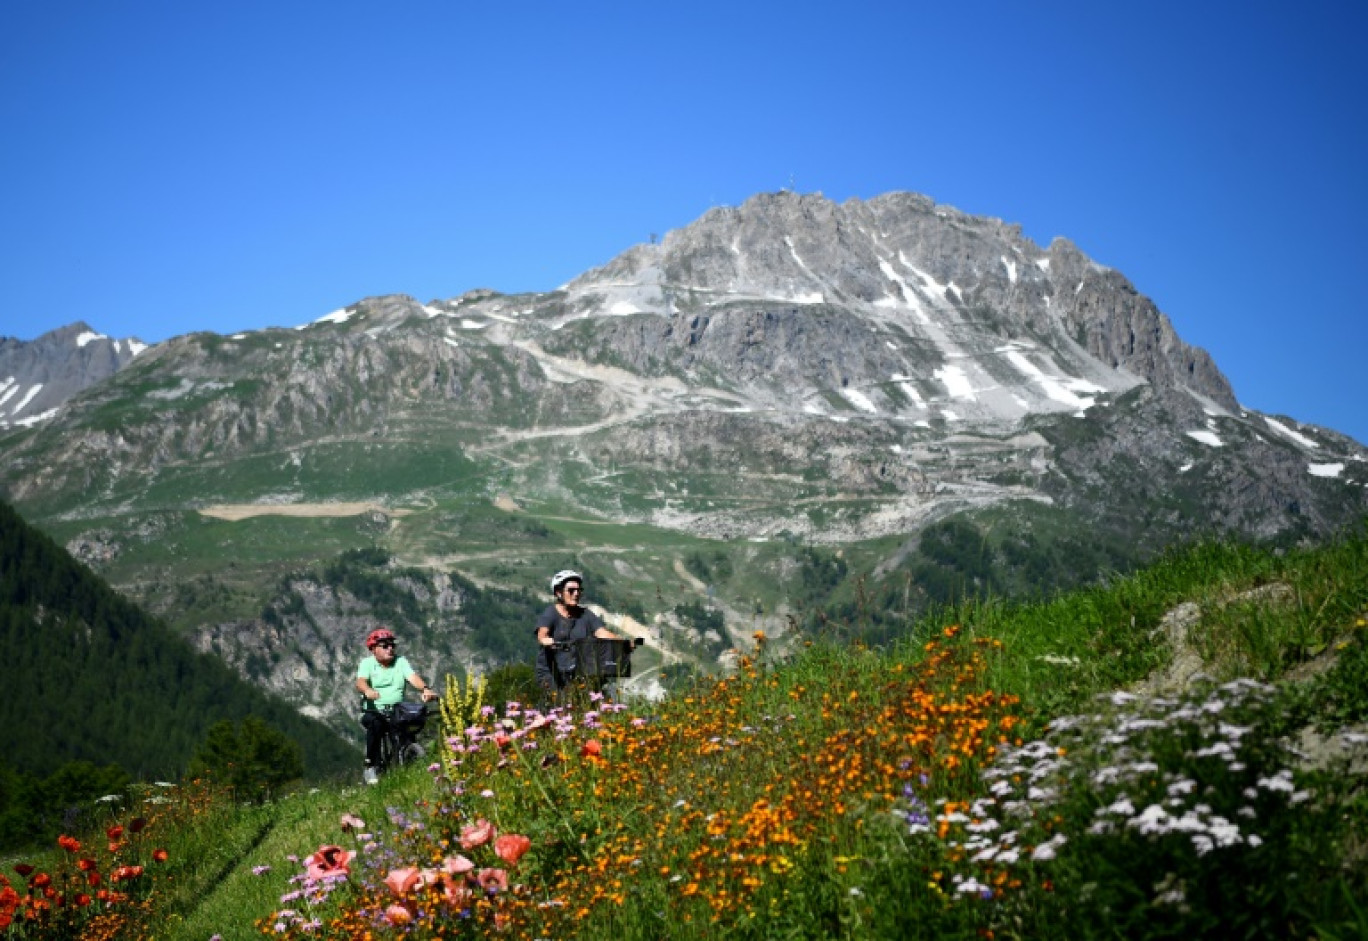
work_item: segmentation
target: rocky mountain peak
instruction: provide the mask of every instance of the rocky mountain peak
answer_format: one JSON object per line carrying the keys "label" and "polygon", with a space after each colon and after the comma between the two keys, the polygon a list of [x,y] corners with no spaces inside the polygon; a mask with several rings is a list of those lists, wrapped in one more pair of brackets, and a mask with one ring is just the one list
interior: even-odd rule
{"label": "rocky mountain peak", "polygon": [[135,338],[112,339],[97,332],[83,321],[77,321],[26,342],[14,338],[0,337],[0,428],[32,426],[50,419],[70,397],[114,374],[146,349],[148,345]]}
{"label": "rocky mountain peak", "polygon": [[[1195,393],[1229,411],[1239,407],[1228,382],[1205,352],[1181,342],[1168,319],[1120,274],[1093,262],[1065,239],[1043,248],[1024,236],[1019,226],[966,214],[917,194],[898,193],[837,204],[820,195],[784,192],[757,195],[738,207],[713,209],[688,227],[668,233],[659,245],[638,245],[566,285],[559,327],[578,319],[594,319],[616,357],[641,370],[649,360],[686,374],[701,369],[751,382],[742,391],[773,407],[784,401],[811,411],[834,393],[852,403],[856,411],[912,419],[1019,421],[1027,414],[1085,409],[1100,395],[1114,396],[1142,383]],[[661,334],[688,339],[672,352]],[[754,369],[746,364],[761,347],[764,353]],[[783,377],[778,391],[766,378]]]}

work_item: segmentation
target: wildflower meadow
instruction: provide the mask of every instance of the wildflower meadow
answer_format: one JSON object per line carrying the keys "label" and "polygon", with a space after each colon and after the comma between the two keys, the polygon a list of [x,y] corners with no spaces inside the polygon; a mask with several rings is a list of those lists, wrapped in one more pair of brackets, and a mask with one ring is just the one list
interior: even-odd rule
{"label": "wildflower meadow", "polygon": [[[1332,939],[1368,936],[1368,806],[1362,775],[1368,763],[1368,694],[1357,681],[1368,661],[1368,548],[1353,544],[1284,558],[1226,550],[1085,593],[1023,607],[976,603],[917,622],[902,640],[877,649],[816,638],[781,657],[761,631],[750,637],[734,673],[706,679],[660,702],[632,702],[588,692],[571,708],[488,701],[483,681],[449,679],[429,765],[392,772],[370,789],[350,782],[239,809],[204,785],[180,785],[113,809],[97,854],[86,836],[67,836],[42,859],[10,866],[0,901],[5,937],[230,939],[843,937],[853,938],[1298,937]],[[1211,613],[1195,635],[1228,653],[1168,690],[1139,683],[1165,664],[1157,641],[1164,611],[1195,596]],[[1276,576],[1292,588],[1283,627],[1259,620],[1300,644],[1278,671],[1257,668],[1270,646],[1229,599]],[[1306,753],[1307,716],[1335,717],[1317,727],[1318,755]]]}

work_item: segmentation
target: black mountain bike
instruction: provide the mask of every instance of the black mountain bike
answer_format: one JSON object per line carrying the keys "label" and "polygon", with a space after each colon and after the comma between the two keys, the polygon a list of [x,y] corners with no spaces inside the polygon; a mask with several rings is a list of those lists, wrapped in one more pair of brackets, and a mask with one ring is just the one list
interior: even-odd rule
{"label": "black mountain bike", "polygon": [[428,713],[425,703],[398,702],[385,713],[385,727],[382,734],[380,762],[378,770],[382,772],[391,768],[422,760],[426,755],[426,748],[416,740],[426,723]]}

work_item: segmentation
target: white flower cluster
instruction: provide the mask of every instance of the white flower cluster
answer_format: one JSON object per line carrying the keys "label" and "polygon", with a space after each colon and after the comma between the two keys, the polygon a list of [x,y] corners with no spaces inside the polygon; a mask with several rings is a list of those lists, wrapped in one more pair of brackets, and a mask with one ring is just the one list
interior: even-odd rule
{"label": "white flower cluster", "polygon": [[[1199,856],[1234,847],[1258,848],[1264,839],[1248,829],[1271,799],[1292,806],[1310,798],[1310,792],[1298,789],[1291,768],[1270,769],[1267,761],[1292,757],[1268,741],[1252,743],[1254,726],[1236,722],[1252,715],[1273,698],[1273,687],[1244,678],[1180,698],[1143,698],[1122,691],[1105,696],[1097,713],[1054,720],[1044,738],[1002,750],[983,774],[989,792],[971,804],[941,802],[936,824],[950,846],[962,848],[971,863],[1006,868],[1026,858],[1039,863],[1053,859],[1070,838],[1057,829],[1062,802],[1080,797],[1094,805],[1090,826],[1073,838],[1143,838],[1155,841],[1177,835]],[[1213,802],[1226,808],[1225,814],[1214,811]]]}

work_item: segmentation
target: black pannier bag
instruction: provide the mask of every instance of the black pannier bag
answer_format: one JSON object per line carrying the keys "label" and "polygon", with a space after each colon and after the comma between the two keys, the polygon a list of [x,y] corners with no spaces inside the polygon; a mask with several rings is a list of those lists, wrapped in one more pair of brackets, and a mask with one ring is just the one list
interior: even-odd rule
{"label": "black pannier bag", "polygon": [[552,661],[560,675],[567,678],[579,677],[594,677],[604,680],[631,677],[630,656],[634,641],[589,638],[569,643],[570,650],[558,650]]}
{"label": "black pannier bag", "polygon": [[631,677],[631,652],[633,648],[633,641],[594,639],[597,675],[605,679]]}
{"label": "black pannier bag", "polygon": [[401,728],[421,729],[424,724],[426,717],[426,710],[424,704],[402,701],[392,705],[388,719],[394,725]]}

